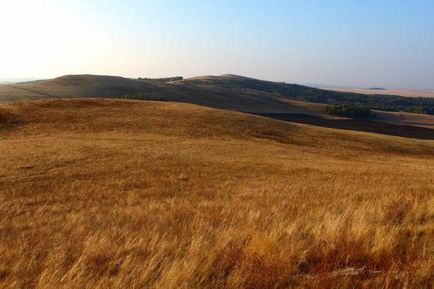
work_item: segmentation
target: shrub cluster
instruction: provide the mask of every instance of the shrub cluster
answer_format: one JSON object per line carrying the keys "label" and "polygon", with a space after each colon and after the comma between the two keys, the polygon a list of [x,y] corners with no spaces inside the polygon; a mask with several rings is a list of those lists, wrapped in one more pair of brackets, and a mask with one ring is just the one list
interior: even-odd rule
{"label": "shrub cluster", "polygon": [[174,77],[155,78],[143,78],[139,77],[138,80],[151,80],[165,82],[179,81],[183,80],[183,77],[181,76],[176,76]]}
{"label": "shrub cluster", "polygon": [[348,105],[344,104],[345,105],[337,105],[327,106],[325,110],[328,114],[333,115],[344,117],[359,118],[367,118],[375,116],[375,113],[372,112],[370,108],[361,106],[352,105]]}

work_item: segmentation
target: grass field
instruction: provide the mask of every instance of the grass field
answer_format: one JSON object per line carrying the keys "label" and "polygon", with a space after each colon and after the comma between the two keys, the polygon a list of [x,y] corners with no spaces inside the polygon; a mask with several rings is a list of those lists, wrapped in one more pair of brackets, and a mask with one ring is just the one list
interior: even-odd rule
{"label": "grass field", "polygon": [[0,288],[242,288],[248,289],[287,288],[431,288],[434,281],[434,141],[402,138],[362,132],[344,131],[278,121],[251,115],[177,103],[86,99],[24,102],[0,105],[0,280]]}

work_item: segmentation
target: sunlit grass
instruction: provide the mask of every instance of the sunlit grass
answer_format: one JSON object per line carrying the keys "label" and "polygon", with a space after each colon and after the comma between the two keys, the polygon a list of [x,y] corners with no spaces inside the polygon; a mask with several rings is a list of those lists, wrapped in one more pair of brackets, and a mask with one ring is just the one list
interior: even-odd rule
{"label": "sunlit grass", "polygon": [[130,101],[65,100],[16,104],[0,107],[0,151],[0,286],[7,288],[312,288],[431,288],[433,282],[434,232],[434,143],[363,133],[344,132],[274,121],[262,118],[182,104]]}

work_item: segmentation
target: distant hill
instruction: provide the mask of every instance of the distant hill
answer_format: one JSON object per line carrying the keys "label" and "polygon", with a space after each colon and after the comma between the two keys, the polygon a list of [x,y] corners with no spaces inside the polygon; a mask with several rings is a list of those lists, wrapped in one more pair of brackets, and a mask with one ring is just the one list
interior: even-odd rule
{"label": "distant hill", "polygon": [[260,91],[256,92],[250,91],[243,92],[222,87],[206,87],[194,84],[189,81],[161,81],[161,79],[134,79],[112,76],[86,75],[68,75],[53,79],[10,85],[0,86],[0,101],[7,102],[18,100],[33,99],[72,97],[87,97],[130,98],[150,100],[168,100],[193,103],[218,108],[249,112],[292,112],[289,104],[284,102],[274,95],[268,94]]}
{"label": "distant hill", "polygon": [[66,97],[128,97],[148,99],[165,99],[190,102],[221,108],[232,108],[243,111],[257,111],[259,106],[268,111],[272,105],[276,109],[276,98],[283,99],[298,100],[317,103],[336,105],[341,104],[362,105],[373,109],[389,111],[401,111],[419,113],[434,114],[434,99],[418,97],[406,97],[381,94],[367,95],[350,92],[342,92],[320,89],[301,85],[261,80],[228,74],[220,76],[206,76],[184,79],[180,77],[153,79],[134,79],[112,76],[86,75],[68,75],[53,79],[8,85],[0,87],[0,100],[7,101],[29,98]]}
{"label": "distant hill", "polygon": [[259,91],[276,94],[289,99],[300,100],[317,103],[330,104],[334,105],[343,104],[362,105],[374,109],[389,111],[401,111],[419,113],[434,114],[434,99],[419,97],[406,97],[380,94],[368,95],[350,92],[340,92],[336,91],[319,89],[295,84],[291,84],[259,80],[251,78],[228,74],[218,77],[214,76],[200,77],[185,80],[185,82],[192,84],[222,87],[229,89],[244,89]]}
{"label": "distant hill", "polygon": [[[88,75],[69,75],[47,80],[43,80],[0,86],[0,102],[8,102],[33,99],[58,98],[92,98],[96,97],[170,101],[190,103],[216,108],[265,115],[290,121],[354,130],[373,131],[388,134],[413,137],[433,138],[434,116],[402,112],[388,112],[383,110],[416,112],[430,112],[434,107],[434,99],[420,98],[409,98],[397,96],[366,95],[353,93],[330,91],[294,84],[267,81],[228,74],[220,76],[206,76],[184,79],[180,77],[161,79],[133,79],[114,76]],[[325,113],[326,105],[333,105],[346,104],[353,104],[370,107],[377,110],[375,119],[361,121],[357,120],[348,121],[343,118],[331,116]],[[414,129],[415,126],[424,128]]]}
{"label": "distant hill", "polygon": [[29,93],[36,96],[38,95],[42,98],[49,97],[93,97],[98,96],[113,97],[128,93],[135,93],[151,90],[153,86],[144,81],[135,80],[121,77],[111,76],[87,75],[68,75],[52,79],[21,83],[7,86],[9,88],[17,90],[15,95],[25,95]]}
{"label": "distant hill", "polygon": [[331,87],[322,87],[323,89],[342,92],[353,93],[373,95],[391,95],[407,97],[415,97],[434,98],[434,90],[422,90],[400,89],[396,89],[374,88],[353,88]]}

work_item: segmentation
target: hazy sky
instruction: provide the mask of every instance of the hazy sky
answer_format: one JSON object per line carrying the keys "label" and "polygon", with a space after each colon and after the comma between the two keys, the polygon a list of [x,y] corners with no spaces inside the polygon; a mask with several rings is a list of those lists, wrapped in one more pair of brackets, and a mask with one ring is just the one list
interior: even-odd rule
{"label": "hazy sky", "polygon": [[349,86],[377,86],[395,88],[434,88],[434,0],[240,0],[187,0],[183,1],[167,0],[0,0],[0,78],[12,78],[31,77],[46,78],[67,74],[79,74],[84,73],[151,77],[180,75],[187,76],[232,73],[272,80],[301,83],[312,83]]}

